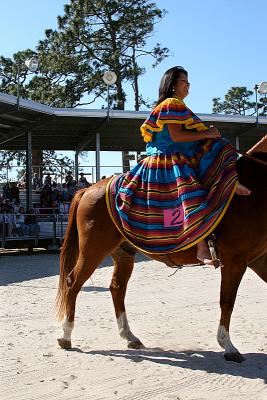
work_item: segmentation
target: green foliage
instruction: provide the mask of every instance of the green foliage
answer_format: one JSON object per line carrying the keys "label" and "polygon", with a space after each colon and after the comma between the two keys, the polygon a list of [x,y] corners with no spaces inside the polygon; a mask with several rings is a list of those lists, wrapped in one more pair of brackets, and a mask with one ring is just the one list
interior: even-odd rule
{"label": "green foliage", "polygon": [[[245,87],[231,87],[225,96],[225,100],[223,101],[219,98],[213,98],[213,112],[216,113],[232,114],[247,115],[255,115],[256,111],[256,101],[250,101],[250,98],[256,95]],[[262,97],[258,99],[258,105],[259,115],[267,115],[267,108],[266,97]]]}
{"label": "green foliage", "polygon": [[[91,104],[98,98],[102,98],[106,104],[107,88],[102,78],[105,71],[112,70],[117,74],[117,82],[111,86],[109,96],[111,107],[115,109],[124,109],[127,96],[124,89],[124,84],[129,81],[133,89],[135,101],[135,109],[139,110],[142,105],[147,106],[147,102],[140,93],[138,80],[147,70],[140,64],[143,57],[149,56],[152,61],[152,67],[155,67],[169,55],[169,50],[157,43],[151,48],[146,48],[146,43],[153,35],[154,26],[164,17],[166,11],[158,9],[156,4],[148,0],[71,0],[64,7],[64,15],[58,17],[58,26],[56,30],[49,29],[45,30],[45,38],[37,44],[35,51],[29,49],[13,54],[13,60],[0,56],[0,91],[16,95],[19,72],[21,97],[30,99],[56,107],[74,107]],[[38,57],[40,67],[37,75],[29,72],[24,64],[25,60],[34,56]]]}
{"label": "green foliage", "polygon": [[[50,150],[45,150],[42,155],[42,161],[39,163],[46,167],[45,168],[47,172],[56,173],[61,174],[61,173],[65,174],[73,165],[72,160],[68,157]],[[25,151],[0,151],[0,179],[5,179],[6,175],[6,171],[12,171],[12,167],[18,167],[25,165],[26,161],[26,155]],[[19,180],[23,174],[25,170],[19,167],[16,179]]]}
{"label": "green foliage", "polygon": [[22,97],[28,97],[27,88],[27,81],[35,74],[28,70],[25,64],[25,60],[35,56],[36,58],[37,53],[29,49],[15,53],[12,60],[3,56],[0,56],[0,91],[8,94],[17,95],[17,91],[18,75],[19,75],[21,94]]}
{"label": "green foliage", "polygon": [[[145,102],[139,92],[138,78],[145,73],[145,68],[139,64],[143,56],[150,56],[152,60],[152,66],[155,67],[168,56],[169,50],[158,43],[150,49],[146,49],[146,42],[153,34],[154,26],[165,16],[165,10],[158,9],[155,3],[147,0],[98,0],[71,0],[64,8],[64,15],[58,17],[58,26],[56,30],[49,29],[45,30],[45,39],[40,41],[36,47],[36,51],[27,50],[16,53],[13,57],[14,61],[0,56],[0,91],[16,95],[18,76],[18,69],[16,65],[20,64],[21,96],[46,104],[57,107],[74,107],[91,104],[98,98],[106,99],[107,88],[102,78],[105,71],[112,70],[117,74],[117,81],[110,89],[110,96],[111,106],[116,109],[124,109],[126,95],[123,86],[126,81],[131,82],[135,98],[135,109],[138,110]],[[25,59],[34,56],[38,56],[40,68],[38,75],[30,73],[24,64]]]}

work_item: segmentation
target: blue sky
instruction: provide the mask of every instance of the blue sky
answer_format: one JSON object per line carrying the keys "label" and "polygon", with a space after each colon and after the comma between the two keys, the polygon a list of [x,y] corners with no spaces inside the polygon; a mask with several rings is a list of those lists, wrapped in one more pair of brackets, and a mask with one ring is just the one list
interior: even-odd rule
{"label": "blue sky", "polygon": [[[154,35],[147,44],[152,46],[157,42],[169,48],[172,55],[155,69],[150,68],[148,58],[145,62],[147,72],[140,81],[140,88],[143,95],[154,101],[157,97],[159,82],[165,70],[174,65],[183,65],[188,71],[191,84],[190,96],[185,100],[189,107],[196,113],[212,113],[212,97],[223,97],[232,86],[245,86],[252,91],[255,83],[267,81],[267,51],[266,28],[267,0],[246,1],[242,0],[189,0],[185,1],[175,0],[154,0],[159,8],[165,8],[168,12],[164,19],[156,26]],[[13,53],[28,48],[34,49],[39,40],[43,39],[45,28],[57,28],[56,16],[63,14],[63,6],[69,1],[63,0],[16,0],[8,1],[0,0],[1,6],[0,45],[0,54],[6,57],[11,57]],[[133,104],[130,97],[126,109],[133,109]]]}

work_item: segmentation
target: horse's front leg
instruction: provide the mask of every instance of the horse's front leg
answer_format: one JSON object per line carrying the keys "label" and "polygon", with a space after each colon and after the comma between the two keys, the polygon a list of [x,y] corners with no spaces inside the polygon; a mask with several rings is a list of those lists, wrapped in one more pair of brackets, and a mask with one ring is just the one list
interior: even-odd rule
{"label": "horse's front leg", "polygon": [[267,253],[266,253],[262,255],[248,265],[263,281],[267,283]]}
{"label": "horse's front leg", "polygon": [[233,309],[236,297],[238,288],[244,273],[246,269],[246,265],[243,265],[237,262],[236,264],[232,263],[224,263],[225,267],[221,269],[221,286],[220,301],[221,313],[220,324],[218,329],[217,338],[219,344],[225,351],[224,356],[227,361],[231,361],[240,362],[244,361],[244,357],[240,354],[238,350],[231,341],[229,333],[229,329],[231,316]]}
{"label": "horse's front leg", "polygon": [[145,347],[142,343],[131,331],[129,326],[125,309],[125,305],[124,301],[126,293],[127,285],[132,273],[134,265],[135,253],[131,248],[126,246],[126,248],[124,249],[120,247],[112,253],[112,257],[114,261],[114,270],[110,286],[117,322],[120,336],[127,341],[128,348],[139,349]]}

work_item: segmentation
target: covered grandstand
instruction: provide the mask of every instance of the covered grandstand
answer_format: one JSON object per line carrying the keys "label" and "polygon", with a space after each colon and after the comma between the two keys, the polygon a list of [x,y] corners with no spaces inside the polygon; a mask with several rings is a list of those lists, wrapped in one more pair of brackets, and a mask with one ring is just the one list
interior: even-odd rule
{"label": "covered grandstand", "polygon": [[[76,176],[78,172],[78,154],[82,151],[96,151],[96,180],[100,180],[100,151],[130,151],[141,152],[145,150],[145,145],[140,134],[139,128],[142,122],[148,115],[149,111],[138,111],[110,110],[107,116],[107,109],[96,110],[80,108],[74,109],[55,108],[21,98],[19,110],[17,106],[17,97],[0,92],[0,150],[26,150],[27,160],[26,170],[27,174],[26,197],[26,207],[29,212],[33,202],[32,181],[32,150],[70,150],[76,152],[75,163]],[[249,149],[267,133],[267,117],[258,118],[251,116],[212,114],[197,114],[205,123],[215,125],[225,137],[229,139],[242,153]],[[49,216],[50,220],[41,220],[43,227],[40,231],[47,232],[46,237],[36,236],[28,239],[36,245],[43,239],[52,243],[59,243],[64,234],[66,222],[56,216]],[[2,228],[2,247],[9,246],[9,241]],[[10,245],[14,245],[14,241]]]}

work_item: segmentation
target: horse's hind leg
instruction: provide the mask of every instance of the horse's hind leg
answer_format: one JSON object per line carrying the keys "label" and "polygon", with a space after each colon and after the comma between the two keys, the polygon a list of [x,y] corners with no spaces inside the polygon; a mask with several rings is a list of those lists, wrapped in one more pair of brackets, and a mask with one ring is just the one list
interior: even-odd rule
{"label": "horse's hind leg", "polygon": [[83,285],[87,281],[104,258],[115,248],[119,245],[121,238],[117,230],[113,227],[105,226],[105,236],[102,229],[98,231],[94,225],[94,229],[90,229],[89,224],[85,227],[82,227],[79,232],[79,257],[74,267],[66,278],[67,289],[65,303],[65,317],[62,324],[63,332],[63,336],[57,340],[61,348],[68,349],[72,347],[71,340],[71,334],[74,327],[74,323],[76,300],[77,296]]}
{"label": "horse's hind leg", "polygon": [[79,257],[76,264],[74,268],[71,272],[66,278],[68,289],[67,287],[66,300],[66,307],[65,316],[62,324],[63,332],[63,336],[57,339],[60,346],[65,349],[70,349],[72,346],[71,341],[71,337],[72,331],[74,327],[74,323],[76,300],[77,296],[84,283],[88,280],[93,273],[99,263],[92,262],[91,257],[87,259],[84,254]]}
{"label": "horse's hind leg", "polygon": [[221,271],[222,275],[221,286],[220,300],[221,314],[220,324],[218,329],[217,338],[219,344],[225,351],[224,356],[227,361],[243,362],[244,358],[235,347],[232,343],[230,338],[229,331],[230,321],[237,293],[238,288],[246,268],[245,262],[244,265],[237,262],[236,264],[232,263],[227,263],[223,261],[225,266]]}
{"label": "horse's hind leg", "polygon": [[127,341],[128,348],[139,349],[145,347],[142,343],[131,331],[129,326],[125,309],[125,305],[124,301],[126,293],[127,285],[132,273],[134,264],[135,253],[130,247],[125,249],[120,247],[116,251],[111,254],[114,261],[114,270],[112,280],[110,285],[110,289],[112,296],[120,336]]}

